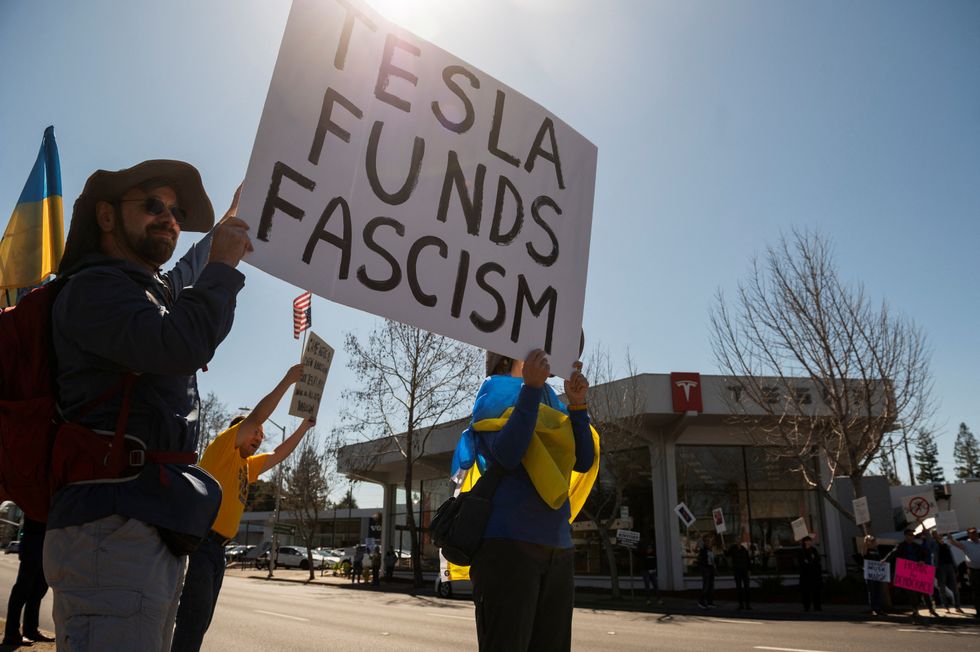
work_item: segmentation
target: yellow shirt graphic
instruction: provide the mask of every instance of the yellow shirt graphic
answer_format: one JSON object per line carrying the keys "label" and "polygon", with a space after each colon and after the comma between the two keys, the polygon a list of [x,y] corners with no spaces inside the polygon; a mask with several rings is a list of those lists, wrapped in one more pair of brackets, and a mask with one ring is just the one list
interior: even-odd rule
{"label": "yellow shirt graphic", "polygon": [[248,486],[257,480],[268,454],[255,455],[248,458],[242,458],[235,444],[240,423],[222,432],[209,444],[198,465],[212,475],[222,487],[222,497],[220,509],[211,528],[219,534],[230,539],[236,537],[248,495]]}

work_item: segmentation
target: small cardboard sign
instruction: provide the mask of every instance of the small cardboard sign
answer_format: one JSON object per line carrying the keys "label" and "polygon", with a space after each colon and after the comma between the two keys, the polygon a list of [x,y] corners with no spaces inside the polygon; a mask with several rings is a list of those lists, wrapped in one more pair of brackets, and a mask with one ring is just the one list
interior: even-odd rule
{"label": "small cardboard sign", "polygon": [[925,563],[918,563],[905,559],[897,559],[895,575],[894,586],[925,594],[932,594],[936,567]]}
{"label": "small cardboard sign", "polygon": [[948,511],[941,511],[936,513],[936,529],[941,533],[951,533],[959,530],[958,520],[955,510],[950,510]]}
{"label": "small cardboard sign", "polygon": [[871,521],[870,511],[869,508],[867,496],[863,496],[852,501],[853,510],[856,524],[861,525]]}
{"label": "small cardboard sign", "polygon": [[793,531],[794,540],[799,541],[808,536],[809,532],[804,518],[801,517],[791,522],[791,526]]}
{"label": "small cardboard sign", "polygon": [[717,534],[724,534],[727,530],[722,507],[712,509],[712,515],[715,529]]}
{"label": "small cardboard sign", "polygon": [[324,340],[311,331],[308,337],[302,360],[304,367],[302,379],[295,384],[289,411],[290,415],[305,419],[315,417],[318,411],[326,380],[334,354],[334,349],[327,344]]}
{"label": "small cardboard sign", "polygon": [[680,502],[674,509],[677,514],[686,527],[690,527],[695,523],[696,519],[684,502]]}
{"label": "small cardboard sign", "polygon": [[887,583],[891,581],[890,564],[886,562],[870,560],[864,560],[864,578],[869,581],[875,581]]}

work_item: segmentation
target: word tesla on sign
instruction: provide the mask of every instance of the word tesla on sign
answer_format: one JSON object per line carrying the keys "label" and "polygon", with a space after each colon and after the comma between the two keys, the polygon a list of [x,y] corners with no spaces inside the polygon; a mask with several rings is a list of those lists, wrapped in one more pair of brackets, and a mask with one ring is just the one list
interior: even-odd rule
{"label": "word tesla on sign", "polygon": [[547,110],[474,67],[389,22],[357,0],[294,0],[248,167],[239,214],[251,222],[255,250],[246,262],[320,296],[517,358],[538,347],[550,353],[553,372],[568,378],[578,357],[591,229],[597,153],[596,147]]}

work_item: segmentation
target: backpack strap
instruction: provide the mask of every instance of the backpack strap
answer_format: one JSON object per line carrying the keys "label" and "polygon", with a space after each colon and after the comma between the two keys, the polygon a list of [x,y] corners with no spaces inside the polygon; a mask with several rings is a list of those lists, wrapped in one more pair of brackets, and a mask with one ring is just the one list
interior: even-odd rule
{"label": "backpack strap", "polygon": [[470,490],[469,493],[487,500],[491,500],[501,480],[508,473],[502,466],[492,461],[488,465],[486,471],[477,481]]}
{"label": "backpack strap", "polygon": [[131,401],[132,388],[138,376],[130,372],[123,375],[121,382],[121,389],[123,393],[123,397],[119,415],[117,419],[116,428],[107,465],[115,474],[121,474],[129,462],[129,456],[126,449],[125,442],[126,427],[128,423]]}

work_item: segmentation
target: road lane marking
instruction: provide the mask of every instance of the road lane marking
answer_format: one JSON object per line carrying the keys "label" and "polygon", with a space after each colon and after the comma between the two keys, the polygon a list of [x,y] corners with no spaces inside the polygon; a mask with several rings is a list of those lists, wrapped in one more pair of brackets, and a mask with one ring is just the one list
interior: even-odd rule
{"label": "road lane marking", "polygon": [[912,632],[935,633],[942,634],[965,635],[971,635],[975,636],[980,635],[976,632],[966,631],[935,630],[931,629],[914,629],[909,628],[905,629],[899,629],[896,631],[905,632]]}
{"label": "road lane marking", "polygon": [[768,650],[784,652],[825,652],[818,650],[801,649],[793,648],[777,647],[763,646],[754,646],[754,649],[764,650]]}
{"label": "road lane marking", "polygon": [[736,624],[744,624],[761,625],[765,623],[759,621],[755,621],[738,619],[734,619],[714,618],[708,617],[708,621],[713,621]]}
{"label": "road lane marking", "polygon": [[253,610],[257,613],[269,615],[284,618],[298,621],[309,622],[310,619],[283,614],[274,612],[259,610]]}
{"label": "road lane marking", "polygon": [[474,616],[462,616],[432,612],[427,612],[431,615],[442,617],[467,620],[470,621],[474,621]]}

